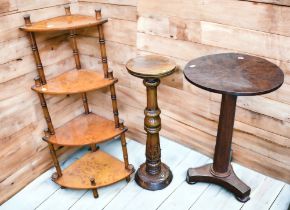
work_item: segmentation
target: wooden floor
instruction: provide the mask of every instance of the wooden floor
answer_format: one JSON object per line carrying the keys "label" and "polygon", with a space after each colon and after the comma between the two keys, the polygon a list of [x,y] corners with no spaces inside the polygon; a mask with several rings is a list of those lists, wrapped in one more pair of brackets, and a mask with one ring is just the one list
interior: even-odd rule
{"label": "wooden floor", "polygon": [[[133,180],[127,184],[124,180],[118,183],[108,187],[101,188],[99,191],[100,198],[94,199],[91,191],[79,190],[62,189],[51,181],[50,177],[54,169],[51,169],[36,179],[17,194],[1,206],[0,210],[30,210],[35,209],[39,210],[43,209],[48,210],[63,210],[70,209],[74,210],[93,209],[118,210],[122,209],[131,210],[180,210],[189,209],[216,210],[220,209],[227,210],[245,209],[250,210],[262,210],[266,209],[277,210],[287,210],[290,200],[290,185],[258,173],[237,164],[233,164],[235,170],[239,177],[249,185],[252,189],[251,200],[245,204],[239,202],[228,192],[216,185],[204,183],[198,183],[194,185],[189,185],[185,181],[186,170],[190,167],[198,166],[211,161],[209,158],[188,148],[168,140],[161,138],[162,160],[169,165],[172,170],[174,177],[172,182],[168,187],[163,190],[154,192],[141,189]],[[130,162],[136,167],[140,165],[144,160],[145,146],[141,144],[131,140],[128,144]],[[117,140],[101,145],[101,149],[121,159],[122,157],[120,142]],[[76,153],[69,159],[61,164],[65,167],[88,151],[87,149],[82,149]]]}

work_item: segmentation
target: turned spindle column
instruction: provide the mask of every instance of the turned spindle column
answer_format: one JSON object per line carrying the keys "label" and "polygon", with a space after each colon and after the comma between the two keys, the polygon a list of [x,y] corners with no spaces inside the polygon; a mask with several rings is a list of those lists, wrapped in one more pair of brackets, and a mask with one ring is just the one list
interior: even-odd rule
{"label": "turned spindle column", "polygon": [[159,190],[164,188],[169,185],[173,177],[169,167],[165,164],[161,162],[161,153],[159,136],[159,132],[161,129],[161,123],[160,114],[161,112],[158,106],[157,97],[157,88],[160,83],[160,78],[172,74],[175,69],[175,64],[170,60],[166,58],[159,56],[141,56],[134,59],[132,59],[127,63],[126,67],[129,73],[135,76],[143,79],[143,83],[146,87],[147,97],[147,106],[144,111],[145,116],[144,123],[144,128],[147,133],[146,146],[146,162],[141,165],[136,173],[135,178],[137,184],[146,189],[151,190]]}

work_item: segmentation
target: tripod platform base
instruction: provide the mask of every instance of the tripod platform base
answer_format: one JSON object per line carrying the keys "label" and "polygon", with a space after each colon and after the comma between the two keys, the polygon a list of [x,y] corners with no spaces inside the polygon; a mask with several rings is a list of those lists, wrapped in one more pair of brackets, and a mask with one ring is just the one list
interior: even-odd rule
{"label": "tripod platform base", "polygon": [[186,181],[190,184],[194,184],[197,182],[207,182],[219,185],[225,188],[234,194],[237,200],[244,203],[248,201],[251,198],[249,197],[251,189],[243,182],[237,177],[233,170],[231,164],[227,173],[221,174],[215,173],[212,168],[212,164],[208,164],[197,168],[189,168],[187,172],[187,174]]}

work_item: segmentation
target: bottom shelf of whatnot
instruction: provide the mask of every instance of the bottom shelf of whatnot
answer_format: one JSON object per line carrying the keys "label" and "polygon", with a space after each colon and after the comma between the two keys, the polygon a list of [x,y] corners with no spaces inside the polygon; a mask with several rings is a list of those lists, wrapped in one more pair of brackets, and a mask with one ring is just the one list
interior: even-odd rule
{"label": "bottom shelf of whatnot", "polygon": [[96,150],[98,151],[88,153],[80,159],[76,161],[67,168],[62,171],[62,176],[60,177],[53,178],[53,181],[65,188],[82,189],[96,189],[100,187],[106,186],[127,178],[134,172],[134,168],[126,169],[124,163],[118,159],[100,150]]}

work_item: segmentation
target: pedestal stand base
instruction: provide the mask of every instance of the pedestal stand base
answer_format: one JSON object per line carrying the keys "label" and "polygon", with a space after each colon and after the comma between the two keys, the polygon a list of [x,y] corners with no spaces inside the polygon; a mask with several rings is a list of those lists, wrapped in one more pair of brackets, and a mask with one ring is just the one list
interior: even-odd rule
{"label": "pedestal stand base", "polygon": [[135,180],[138,185],[145,189],[154,191],[163,189],[168,186],[171,182],[173,177],[172,172],[171,172],[169,167],[163,163],[161,163],[161,172],[158,174],[156,174],[152,175],[146,172],[146,165],[144,162],[137,171],[135,176]]}
{"label": "pedestal stand base", "polygon": [[237,200],[241,202],[246,202],[251,198],[249,197],[251,189],[237,177],[233,170],[231,165],[230,164],[229,171],[224,174],[220,174],[214,173],[213,169],[212,168],[212,164],[207,164],[207,165],[196,168],[192,168],[188,169],[187,174],[186,180],[189,184],[193,184],[197,182],[207,182],[216,184],[221,186],[225,188],[234,194]]}

